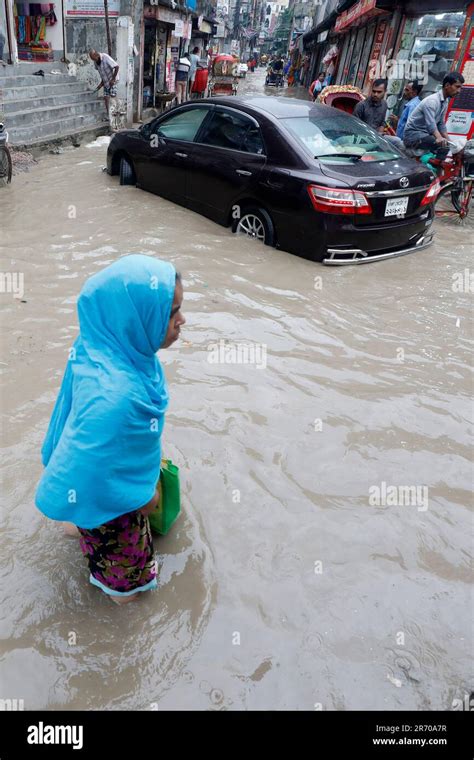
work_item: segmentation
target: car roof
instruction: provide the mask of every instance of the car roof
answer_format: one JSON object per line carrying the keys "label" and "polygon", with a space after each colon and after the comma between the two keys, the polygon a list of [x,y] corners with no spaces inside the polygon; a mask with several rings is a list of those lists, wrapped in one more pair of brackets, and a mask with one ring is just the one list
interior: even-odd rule
{"label": "car roof", "polygon": [[[238,108],[239,107],[247,107],[266,115],[270,115],[277,119],[297,117],[306,117],[311,113],[312,117],[318,116],[320,117],[334,113],[334,109],[326,105],[296,98],[255,95],[242,97],[237,96],[231,97],[227,96],[219,98],[218,97],[208,98],[207,102]],[[339,115],[346,112],[338,111]]]}

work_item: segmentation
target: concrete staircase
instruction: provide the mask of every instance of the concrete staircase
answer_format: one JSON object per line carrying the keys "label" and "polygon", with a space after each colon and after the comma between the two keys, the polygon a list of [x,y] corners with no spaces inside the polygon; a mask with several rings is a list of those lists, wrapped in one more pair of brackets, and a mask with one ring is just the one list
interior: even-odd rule
{"label": "concrete staircase", "polygon": [[[21,63],[16,66],[0,67],[0,114],[9,133],[9,143],[16,148],[40,148],[46,145],[69,141],[77,142],[95,135],[107,133],[109,128],[103,101],[75,76],[68,76],[66,65],[55,61],[54,63]],[[46,76],[33,76],[33,72],[42,69]],[[52,74],[52,70],[62,73]]]}

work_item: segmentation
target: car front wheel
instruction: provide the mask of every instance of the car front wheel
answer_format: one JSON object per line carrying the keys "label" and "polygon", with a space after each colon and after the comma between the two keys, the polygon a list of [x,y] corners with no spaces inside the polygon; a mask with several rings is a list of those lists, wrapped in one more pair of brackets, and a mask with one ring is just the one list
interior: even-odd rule
{"label": "car front wheel", "polygon": [[266,245],[273,246],[275,237],[273,224],[270,216],[266,210],[258,207],[249,207],[242,210],[240,218],[235,221],[233,227],[233,231],[238,234],[244,235],[262,242]]}
{"label": "car front wheel", "polygon": [[120,185],[135,185],[136,181],[133,166],[128,158],[122,156],[120,160],[120,169],[119,173],[120,177]]}

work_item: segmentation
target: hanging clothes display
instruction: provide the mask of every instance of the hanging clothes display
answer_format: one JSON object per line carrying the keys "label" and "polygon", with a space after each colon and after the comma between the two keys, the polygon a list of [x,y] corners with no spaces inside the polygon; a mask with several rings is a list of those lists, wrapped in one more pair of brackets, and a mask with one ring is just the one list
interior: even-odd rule
{"label": "hanging clothes display", "polygon": [[53,52],[50,43],[46,42],[46,31],[48,26],[54,26],[57,22],[54,3],[31,3],[19,2],[14,5],[13,11],[18,45],[18,55],[20,60],[49,62],[54,60]]}

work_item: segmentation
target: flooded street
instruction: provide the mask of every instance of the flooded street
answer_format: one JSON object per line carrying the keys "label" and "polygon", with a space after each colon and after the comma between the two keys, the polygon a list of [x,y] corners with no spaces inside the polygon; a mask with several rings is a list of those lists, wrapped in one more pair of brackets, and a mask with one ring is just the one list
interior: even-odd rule
{"label": "flooded street", "polygon": [[[465,271],[472,268],[474,222],[436,221],[436,243],[425,251],[368,266],[327,268],[238,236],[201,216],[134,187],[124,187],[105,173],[105,142],[44,156],[30,172],[17,176],[0,197],[2,271],[24,274],[24,294],[2,293],[4,524],[1,536],[2,620],[0,698],[23,698],[25,709],[370,710],[450,710],[472,687],[469,576],[472,328],[472,298]],[[183,273],[186,323],[180,341],[160,355],[169,382],[170,402],[163,442],[164,453],[181,467],[183,512],[170,534],[155,541],[159,567],[159,588],[128,607],[116,607],[88,582],[88,571],[78,545],[34,508],[34,492],[41,473],[40,449],[71,345],[77,334],[76,298],[85,279],[124,254],[138,252],[170,260]],[[243,341],[265,348],[254,362],[209,361],[213,348]],[[408,505],[384,497],[393,488],[413,488],[417,499]],[[248,90],[262,91],[262,68],[242,85]]]}

